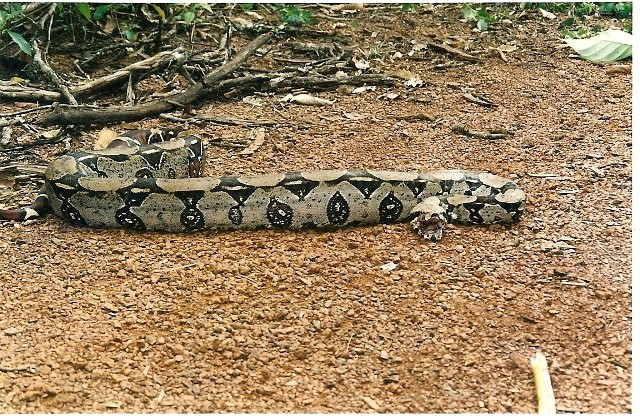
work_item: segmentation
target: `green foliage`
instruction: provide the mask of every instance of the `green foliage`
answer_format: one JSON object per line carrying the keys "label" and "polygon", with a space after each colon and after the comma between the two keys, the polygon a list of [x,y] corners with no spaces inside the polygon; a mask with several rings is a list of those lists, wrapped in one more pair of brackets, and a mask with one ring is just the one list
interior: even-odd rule
{"label": "green foliage", "polygon": [[585,2],[572,2],[550,3],[544,2],[542,3],[521,3],[521,7],[535,9],[540,8],[553,13],[566,13],[571,17],[579,17],[590,16],[598,14],[602,16],[611,16],[615,18],[622,19],[630,18],[632,15],[632,2],[605,2],[601,3]]}
{"label": "green foliage", "polygon": [[[606,28],[601,24],[597,24],[590,28],[583,25],[588,21],[588,16],[598,15],[605,16],[609,16],[619,19],[626,19],[631,17],[632,13],[632,2],[587,3],[583,2],[581,3],[531,3],[546,10],[554,12],[558,7],[562,6],[562,11],[567,13],[568,17],[559,25],[563,29],[562,34],[565,38],[578,39],[592,36],[602,31]],[[632,24],[631,22],[623,26],[622,30],[631,33],[632,31]]]}
{"label": "green foliage", "polygon": [[112,5],[110,4],[106,4],[96,7],[96,8],[93,14],[93,20],[97,21],[103,18],[107,13],[111,11]]}
{"label": "green foliage", "polygon": [[489,24],[497,22],[499,19],[488,12],[486,6],[483,5],[481,8],[475,8],[470,5],[464,5],[462,9],[464,20],[469,21],[476,22],[476,27],[483,32],[488,30],[488,26]]}
{"label": "green foliage", "polygon": [[244,10],[253,10],[255,6],[255,4],[253,3],[242,3],[238,5]]}
{"label": "green foliage", "polygon": [[25,53],[32,56],[32,48],[22,35],[11,29],[11,23],[22,15],[22,4],[18,3],[3,3],[0,12],[0,36],[7,34],[18,47]]}
{"label": "green foliage", "polygon": [[617,3],[603,3],[599,4],[598,9],[599,14],[603,16],[610,15],[616,18],[620,19],[624,19],[632,17],[632,2],[619,2]]}
{"label": "green foliage", "polygon": [[306,11],[299,8],[295,6],[289,6],[287,7],[283,7],[278,10],[279,15],[280,14],[282,22],[287,25],[298,26],[305,24],[310,24],[315,22],[312,11]]}
{"label": "green foliage", "polygon": [[403,12],[413,11],[417,11],[420,9],[421,5],[418,3],[403,3],[401,8]]}
{"label": "green foliage", "polygon": [[80,14],[86,18],[87,20],[91,20],[91,15],[89,5],[86,3],[75,3],[76,8]]}

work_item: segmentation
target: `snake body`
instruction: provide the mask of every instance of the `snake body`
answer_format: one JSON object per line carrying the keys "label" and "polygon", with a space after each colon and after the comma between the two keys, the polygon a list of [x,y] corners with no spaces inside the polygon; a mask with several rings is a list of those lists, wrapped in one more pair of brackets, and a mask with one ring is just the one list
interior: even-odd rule
{"label": "snake body", "polygon": [[201,140],[194,136],[174,137],[170,140],[154,143],[154,133],[148,133],[142,143],[131,134],[119,139],[126,146],[98,151],[79,151],[56,158],[46,170],[44,189],[31,207],[20,210],[0,210],[0,218],[21,220],[42,216],[50,206],[56,215],[76,225],[104,228],[121,228],[178,232],[219,229],[330,227],[410,221],[420,234],[432,240],[441,239],[444,224],[450,220],[473,224],[511,223],[519,219],[524,209],[526,193],[512,181],[489,173],[463,170],[440,170],[429,172],[409,172],[374,170],[324,170],[239,176],[201,177],[204,153]]}

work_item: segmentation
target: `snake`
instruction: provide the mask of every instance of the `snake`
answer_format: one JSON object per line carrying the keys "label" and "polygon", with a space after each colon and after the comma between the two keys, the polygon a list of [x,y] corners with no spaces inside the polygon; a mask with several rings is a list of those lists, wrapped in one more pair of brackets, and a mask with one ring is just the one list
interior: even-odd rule
{"label": "snake", "polygon": [[319,170],[261,174],[204,177],[204,144],[199,137],[188,132],[169,129],[127,131],[114,140],[106,149],[88,151],[80,150],[57,157],[47,167],[43,187],[31,206],[20,209],[0,209],[0,219],[22,221],[42,217],[51,212],[74,225],[101,228],[122,228],[136,230],[183,232],[211,229],[222,230],[269,228],[292,229],[409,222],[421,237],[434,241],[441,240],[446,222],[482,225],[516,223],[524,213],[526,193],[513,181],[489,172],[453,169],[424,172],[380,170]]}

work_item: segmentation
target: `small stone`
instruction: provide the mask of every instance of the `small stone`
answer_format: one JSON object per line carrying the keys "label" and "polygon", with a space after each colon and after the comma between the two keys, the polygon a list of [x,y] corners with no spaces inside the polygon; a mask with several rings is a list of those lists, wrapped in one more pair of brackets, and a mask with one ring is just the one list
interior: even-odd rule
{"label": "small stone", "polygon": [[4,334],[8,336],[11,336],[19,334],[22,330],[18,328],[14,327],[11,327],[4,330]]}
{"label": "small stone", "polygon": [[303,360],[307,358],[308,354],[307,350],[299,349],[294,351],[291,353],[295,356],[294,357],[300,360]]}
{"label": "small stone", "polygon": [[103,308],[110,312],[112,312],[117,313],[119,310],[119,308],[112,304],[108,302],[106,302],[103,304]]}
{"label": "small stone", "polygon": [[264,386],[257,389],[257,392],[260,394],[267,396],[273,395],[276,391],[273,387],[268,386]]}
{"label": "small stone", "polygon": [[105,402],[104,405],[106,408],[113,409],[118,408],[120,405],[118,403],[114,402]]}
{"label": "small stone", "polygon": [[25,401],[30,402],[34,401],[41,396],[41,392],[37,390],[28,390],[23,394],[22,399]]}
{"label": "small stone", "polygon": [[380,357],[382,360],[386,360],[390,357],[387,351],[383,350],[380,353]]}
{"label": "small stone", "polygon": [[291,380],[286,383],[285,382],[285,386],[295,387],[296,386],[299,384],[298,381],[294,380]]}

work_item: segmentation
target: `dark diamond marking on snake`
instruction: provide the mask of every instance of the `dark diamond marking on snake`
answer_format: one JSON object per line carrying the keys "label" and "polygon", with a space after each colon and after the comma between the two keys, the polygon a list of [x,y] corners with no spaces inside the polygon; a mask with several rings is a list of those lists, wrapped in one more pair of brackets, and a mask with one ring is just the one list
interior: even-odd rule
{"label": "dark diamond marking on snake", "polygon": [[118,209],[115,214],[116,222],[124,227],[139,230],[145,230],[146,227],[142,219],[129,210],[133,207],[139,207],[144,201],[150,193],[146,192],[134,193],[127,189],[118,192],[121,199],[126,202],[126,206]]}
{"label": "dark diamond marking on snake", "polygon": [[255,192],[256,188],[255,186],[246,185],[241,183],[237,178],[233,177],[222,177],[219,184],[215,188],[210,191],[215,192],[223,192],[227,193],[230,197],[234,199],[239,206],[243,206],[247,199]]}
{"label": "dark diamond marking on snake", "polygon": [[80,213],[68,200],[70,198],[76,194],[76,191],[57,186],[54,182],[51,182],[50,185],[58,197],[61,201],[61,205],[60,208],[63,218],[70,222],[72,225],[79,226],[85,226],[87,225],[85,220]]}
{"label": "dark diamond marking on snake", "polygon": [[380,187],[382,183],[380,179],[374,178],[369,179],[365,178],[360,179],[350,179],[350,183],[366,198],[364,199],[370,199],[371,195]]}
{"label": "dark diamond marking on snake", "polygon": [[380,222],[385,224],[392,223],[398,220],[403,210],[403,205],[399,198],[396,197],[392,191],[380,202],[379,209]]}
{"label": "dark diamond marking on snake", "polygon": [[405,181],[403,182],[407,188],[411,191],[414,196],[414,197],[418,197],[424,190],[426,187],[426,182],[424,181],[420,181],[416,180],[414,181]]}
{"label": "dark diamond marking on snake", "polygon": [[347,201],[340,193],[341,192],[336,192],[330,199],[327,205],[327,217],[330,224],[335,225],[340,225],[346,223],[349,217],[350,213],[350,208]]}
{"label": "dark diamond marking on snake", "polygon": [[137,169],[135,176],[137,178],[154,178],[155,174],[151,169],[147,168],[142,168],[138,170]]}
{"label": "dark diamond marking on snake", "polygon": [[181,225],[187,230],[192,231],[200,230],[204,228],[205,224],[204,214],[200,210],[197,205],[199,200],[204,196],[204,191],[181,191],[174,194],[185,206],[185,207],[181,213],[180,218]]}
{"label": "dark diamond marking on snake", "polygon": [[129,228],[137,230],[145,230],[146,228],[143,221],[136,215],[129,211],[129,207],[127,206],[116,210],[115,216],[116,222],[126,228]]}
{"label": "dark diamond marking on snake", "polygon": [[319,181],[312,181],[304,179],[299,181],[294,181],[290,183],[283,183],[282,186],[286,189],[292,193],[297,197],[299,201],[303,201],[306,196],[314,189],[319,185]]}
{"label": "dark diamond marking on snake", "polygon": [[240,225],[242,222],[243,218],[243,214],[240,208],[240,206],[235,206],[230,208],[228,213],[228,217],[232,224],[236,225]]}
{"label": "dark diamond marking on snake", "polygon": [[186,230],[195,231],[204,229],[205,223],[204,215],[201,211],[196,208],[186,208],[181,212],[180,223],[184,226]]}
{"label": "dark diamond marking on snake", "polygon": [[267,207],[266,214],[268,220],[271,225],[276,228],[288,228],[292,226],[293,220],[293,209],[288,205],[272,197]]}

